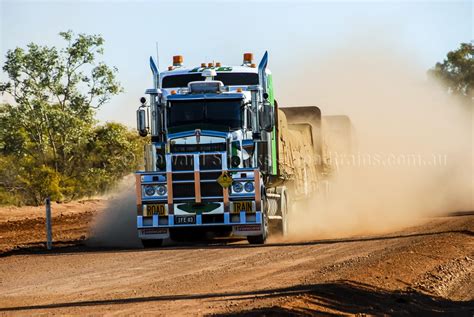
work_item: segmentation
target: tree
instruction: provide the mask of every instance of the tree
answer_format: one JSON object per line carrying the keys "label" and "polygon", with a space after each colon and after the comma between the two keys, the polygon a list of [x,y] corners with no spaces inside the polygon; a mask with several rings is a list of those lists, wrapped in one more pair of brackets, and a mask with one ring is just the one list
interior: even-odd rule
{"label": "tree", "polygon": [[[29,203],[39,204],[46,196],[57,199],[77,198],[83,195],[92,195],[107,188],[138,165],[141,157],[134,155],[135,161],[126,159],[140,142],[127,128],[118,124],[107,124],[100,127],[94,118],[96,110],[123,90],[116,79],[117,69],[97,60],[103,52],[104,39],[98,35],[75,34],[71,31],[58,34],[66,41],[65,47],[61,49],[29,43],[26,49],[16,48],[7,52],[3,70],[8,76],[8,80],[0,85],[0,92],[12,95],[16,103],[0,105],[0,166],[10,168],[0,171],[0,198],[10,193],[16,197],[23,197]],[[105,144],[100,137],[103,134],[112,133],[115,140]],[[111,158],[105,155],[113,155],[117,161],[110,163]],[[115,150],[112,154],[107,148],[97,149],[102,146]],[[101,177],[110,181],[96,182]],[[119,143],[123,139],[127,140],[130,144]],[[118,164],[114,169],[109,164]]]}
{"label": "tree", "polygon": [[430,74],[437,78],[442,80],[447,86],[450,92],[454,94],[463,96],[472,102],[474,99],[474,45],[471,43],[461,43],[460,48],[454,51],[450,51],[447,55],[447,58],[441,63],[437,63],[434,68],[429,71]]}
{"label": "tree", "polygon": [[10,80],[2,85],[2,90],[12,95],[17,105],[11,109],[12,118],[19,126],[31,141],[29,145],[30,154],[37,156],[37,160],[46,165],[52,159],[56,172],[63,172],[74,160],[70,157],[75,155],[72,145],[85,142],[85,130],[90,129],[94,121],[94,111],[122,90],[115,78],[116,69],[109,67],[103,63],[95,63],[98,54],[102,54],[104,41],[102,37],[95,35],[85,35],[81,34],[74,38],[72,31],[59,33],[61,37],[68,42],[66,48],[59,50],[54,47],[39,46],[33,43],[29,44],[27,52],[21,48],[7,51],[6,62],[3,68]]}

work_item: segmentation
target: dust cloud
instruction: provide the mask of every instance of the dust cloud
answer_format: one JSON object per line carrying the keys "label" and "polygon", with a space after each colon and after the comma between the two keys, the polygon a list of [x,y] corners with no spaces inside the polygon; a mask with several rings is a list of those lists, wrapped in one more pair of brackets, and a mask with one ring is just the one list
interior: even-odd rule
{"label": "dust cloud", "polygon": [[[441,215],[452,211],[473,210],[473,107],[447,93],[444,87],[427,76],[425,67],[420,67],[413,56],[397,53],[391,43],[379,43],[374,36],[370,41],[359,40],[321,55],[307,55],[302,65],[297,63],[274,69],[275,74],[285,74],[274,77],[280,105],[289,106],[316,105],[321,108],[323,115],[346,115],[350,117],[353,128],[351,153],[334,151],[334,139],[326,138],[332,169],[328,184],[329,191],[313,197],[308,201],[298,203],[290,220],[290,238],[309,238],[338,237],[387,232],[414,225],[430,216]],[[133,182],[130,178],[125,181],[104,213],[100,214],[93,225],[90,243],[94,245],[128,247],[139,246],[135,226],[135,198]]]}
{"label": "dust cloud", "polygon": [[142,247],[141,243],[137,236],[136,223],[136,202],[134,177],[131,175],[124,178],[116,190],[103,198],[107,199],[107,206],[104,211],[98,214],[94,220],[90,229],[90,235],[87,244],[94,247],[112,247],[129,248]]}
{"label": "dust cloud", "polygon": [[327,193],[312,197],[309,201],[296,204],[294,215],[290,220],[290,231],[293,237],[336,237],[393,231],[416,223],[429,216],[439,215],[453,211],[474,210],[473,191],[473,106],[447,93],[444,87],[427,76],[426,69],[417,65],[413,58],[394,51],[392,46],[372,39],[343,46],[326,55],[306,58],[304,65],[292,65],[287,77],[279,77],[278,94],[283,97],[282,105],[316,105],[321,108],[323,115],[343,114],[350,117],[352,124],[352,148],[350,152],[338,152],[331,148],[335,141],[326,137],[332,169]]}

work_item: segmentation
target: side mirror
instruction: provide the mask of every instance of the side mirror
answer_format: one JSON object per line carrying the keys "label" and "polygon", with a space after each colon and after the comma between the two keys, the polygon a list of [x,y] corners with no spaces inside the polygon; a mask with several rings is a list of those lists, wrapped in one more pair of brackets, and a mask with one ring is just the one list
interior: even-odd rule
{"label": "side mirror", "polygon": [[265,130],[267,132],[272,132],[274,127],[274,107],[267,101],[265,101],[260,111],[261,111],[259,117],[260,125],[261,129]]}
{"label": "side mirror", "polygon": [[140,136],[144,137],[148,135],[148,130],[146,122],[146,111],[144,108],[140,107],[137,111],[137,129]]}

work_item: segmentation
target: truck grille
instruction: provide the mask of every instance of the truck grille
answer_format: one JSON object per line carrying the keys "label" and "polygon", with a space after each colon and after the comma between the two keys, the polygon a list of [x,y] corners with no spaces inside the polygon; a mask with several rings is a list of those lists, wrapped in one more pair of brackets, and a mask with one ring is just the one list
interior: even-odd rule
{"label": "truck grille", "polygon": [[173,156],[171,160],[172,162],[172,170],[175,171],[184,171],[188,170],[193,171],[194,169],[194,159],[193,155],[181,155],[177,156]]}
{"label": "truck grille", "polygon": [[[194,183],[173,183],[173,197],[177,199],[195,197]],[[201,188],[201,197],[223,197],[223,190],[221,186],[216,182],[208,182],[200,184]]]}
{"label": "truck grille", "polygon": [[194,183],[173,183],[173,197],[179,199],[179,198],[194,197],[195,195],[194,187]]}
{"label": "truck grille", "polygon": [[[174,171],[172,188],[173,194],[173,200],[179,200],[185,198],[195,198],[194,165],[194,154],[180,154],[178,155],[173,155],[171,159],[172,165],[172,171]],[[201,180],[200,185],[201,197],[223,197],[223,189],[217,182],[217,178],[221,175],[222,165],[221,154],[209,154],[203,153],[199,155],[199,162],[200,178]]]}
{"label": "truck grille", "polygon": [[220,155],[214,154],[210,154],[206,155],[201,155],[200,158],[200,169],[203,170],[221,169],[222,167],[222,160]]}
{"label": "truck grille", "polygon": [[210,172],[200,173],[200,179],[203,180],[217,180],[217,179],[221,174],[222,172],[218,171],[220,172]]}
{"label": "truck grille", "polygon": [[[172,157],[172,171],[184,171],[188,170],[190,171],[194,170],[194,160],[193,155],[176,155]],[[222,169],[222,160],[220,154],[201,154],[199,158],[200,164],[200,169],[203,170]]]}
{"label": "truck grille", "polygon": [[216,196],[221,197],[223,196],[223,190],[221,186],[216,182],[211,182],[213,183],[201,183],[201,193],[202,197]]}
{"label": "truck grille", "polygon": [[189,180],[194,180],[194,172],[189,172],[191,173],[177,173],[173,174],[173,179],[174,181]]}

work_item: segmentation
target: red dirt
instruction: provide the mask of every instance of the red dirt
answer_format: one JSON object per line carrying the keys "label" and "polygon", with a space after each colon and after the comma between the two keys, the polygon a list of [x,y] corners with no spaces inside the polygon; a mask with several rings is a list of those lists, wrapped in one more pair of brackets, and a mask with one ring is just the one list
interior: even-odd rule
{"label": "red dirt", "polygon": [[282,315],[431,314],[435,313],[472,316],[474,309],[474,214],[465,214],[429,219],[422,225],[386,235],[355,237],[339,239],[272,243],[262,246],[250,246],[243,242],[216,242],[166,246],[161,249],[99,249],[85,246],[92,217],[104,209],[103,200],[53,206],[53,228],[55,247],[53,251],[44,251],[44,220],[41,209],[24,208],[24,213],[28,218],[22,219],[20,208],[9,215],[5,208],[0,211],[0,242],[2,253],[0,259],[0,314],[100,314],[215,315],[278,316]]}

